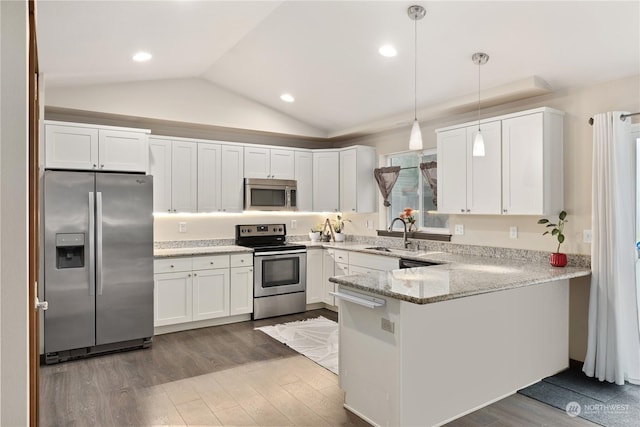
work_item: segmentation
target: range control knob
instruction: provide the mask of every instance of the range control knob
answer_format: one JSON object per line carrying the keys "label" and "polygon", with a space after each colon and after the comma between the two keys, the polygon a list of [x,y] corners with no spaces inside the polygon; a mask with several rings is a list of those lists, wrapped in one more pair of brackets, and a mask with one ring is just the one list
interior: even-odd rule
{"label": "range control knob", "polygon": [[282,232],[282,228],[279,228],[278,231],[281,232]]}

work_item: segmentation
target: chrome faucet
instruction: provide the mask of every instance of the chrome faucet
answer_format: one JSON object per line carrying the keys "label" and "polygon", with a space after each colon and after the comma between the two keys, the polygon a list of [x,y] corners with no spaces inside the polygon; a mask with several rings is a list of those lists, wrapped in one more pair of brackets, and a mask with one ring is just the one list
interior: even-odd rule
{"label": "chrome faucet", "polygon": [[392,221],[388,229],[391,233],[394,223],[397,221],[403,222],[402,223],[404,227],[403,236],[403,244],[405,249],[408,249],[409,245],[409,243],[407,239],[407,225],[404,219],[400,218],[401,217],[397,217],[392,220]]}

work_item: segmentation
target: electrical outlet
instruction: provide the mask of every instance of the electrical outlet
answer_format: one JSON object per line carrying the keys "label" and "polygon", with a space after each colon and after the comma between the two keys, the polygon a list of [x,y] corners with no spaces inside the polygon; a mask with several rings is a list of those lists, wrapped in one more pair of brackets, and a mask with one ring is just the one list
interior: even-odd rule
{"label": "electrical outlet", "polygon": [[516,226],[511,226],[509,230],[509,237],[512,239],[517,239],[518,237],[518,231]]}
{"label": "electrical outlet", "polygon": [[463,235],[464,233],[464,225],[460,224],[456,224],[454,228],[454,234],[457,235]]}
{"label": "electrical outlet", "polygon": [[295,230],[297,227],[297,220],[291,220],[291,224],[290,228],[293,230]]}
{"label": "electrical outlet", "polygon": [[381,318],[381,329],[386,331],[389,332],[394,333],[395,326],[394,322],[390,321],[390,320],[385,318]]}
{"label": "electrical outlet", "polygon": [[179,232],[182,233],[186,233],[187,231],[187,223],[185,222],[179,222]]}
{"label": "electrical outlet", "polygon": [[583,230],[583,242],[586,243],[592,243],[592,230],[588,229],[584,229],[586,230]]}

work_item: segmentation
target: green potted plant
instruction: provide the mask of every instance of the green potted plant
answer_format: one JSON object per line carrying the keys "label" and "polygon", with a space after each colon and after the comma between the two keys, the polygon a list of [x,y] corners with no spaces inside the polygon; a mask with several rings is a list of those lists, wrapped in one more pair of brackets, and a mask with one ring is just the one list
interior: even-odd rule
{"label": "green potted plant", "polygon": [[563,267],[567,265],[567,259],[566,254],[560,252],[560,245],[564,242],[565,238],[563,231],[565,225],[568,220],[566,220],[567,213],[564,210],[559,213],[557,223],[552,223],[549,219],[545,218],[538,220],[538,224],[544,224],[547,229],[543,234],[544,235],[549,234],[556,237],[558,244],[556,252],[550,254],[549,260],[551,265],[557,267]]}

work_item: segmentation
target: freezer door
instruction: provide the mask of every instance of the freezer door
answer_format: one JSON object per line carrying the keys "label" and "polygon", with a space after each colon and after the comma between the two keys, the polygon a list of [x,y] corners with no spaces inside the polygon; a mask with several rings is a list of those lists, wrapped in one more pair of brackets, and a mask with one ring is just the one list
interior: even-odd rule
{"label": "freezer door", "polygon": [[94,274],[92,268],[92,233],[90,223],[95,214],[93,201],[94,195],[94,173],[45,171],[44,179],[44,297],[48,302],[49,308],[44,313],[44,351],[48,353],[93,346],[95,342],[95,317]]}
{"label": "freezer door", "polygon": [[153,183],[152,176],[125,174],[96,174],[96,344],[99,345],[153,336],[153,219],[152,215],[153,199]]}

